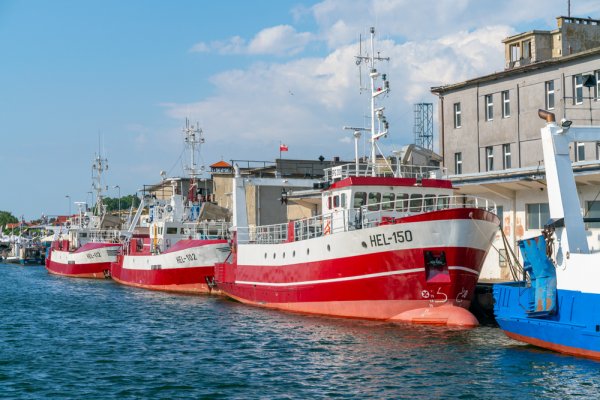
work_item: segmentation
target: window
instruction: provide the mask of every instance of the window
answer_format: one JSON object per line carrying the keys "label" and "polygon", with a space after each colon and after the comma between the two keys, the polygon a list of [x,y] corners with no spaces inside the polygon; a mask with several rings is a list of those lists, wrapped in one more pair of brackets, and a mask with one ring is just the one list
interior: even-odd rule
{"label": "window", "polygon": [[336,208],[340,207],[340,200],[339,195],[335,195],[333,198],[333,204],[334,208]]}
{"label": "window", "polygon": [[346,193],[342,193],[340,196],[340,201],[341,201],[340,205],[342,208],[346,208]]}
{"label": "window", "polygon": [[550,218],[549,209],[548,203],[537,203],[533,204],[527,204],[526,209],[527,229],[543,229],[543,226],[547,223]]}
{"label": "window", "polygon": [[399,211],[406,212],[408,207],[408,203],[409,195],[406,193],[402,193],[397,196],[396,201],[396,210]]}
{"label": "window", "polygon": [[513,62],[518,61],[521,57],[520,50],[520,46],[517,42],[516,44],[512,44],[509,46],[510,56],[510,61]]}
{"label": "window", "polygon": [[454,103],[454,128],[459,128],[462,126],[461,123],[461,104],[459,103]]}
{"label": "window", "polygon": [[510,144],[503,144],[502,148],[503,150],[503,169],[510,169],[511,167],[511,153]]}
{"label": "window", "polygon": [[412,194],[410,198],[410,212],[420,212],[422,208],[422,195],[420,194]]}
{"label": "window", "polygon": [[583,78],[581,74],[580,74],[573,76],[573,98],[574,104],[582,104],[583,102]]}
{"label": "window", "polygon": [[[586,212],[587,217],[596,218],[600,218],[600,201],[588,201],[587,204],[587,214]],[[600,222],[588,222],[590,223],[586,223],[587,228],[591,228],[595,229],[600,228]]]}
{"label": "window", "polygon": [[502,94],[502,117],[505,118],[510,117],[510,102],[509,91],[503,91]]}
{"label": "window", "polygon": [[494,162],[493,164],[494,159],[493,152],[493,147],[491,146],[487,147],[486,148],[486,171],[493,171],[494,167]]}
{"label": "window", "polygon": [[330,211],[332,208],[332,197],[330,196],[328,196],[328,200],[327,207]]}
{"label": "window", "polygon": [[177,227],[167,227],[166,232],[168,234],[177,234]]}
{"label": "window", "polygon": [[505,268],[508,266],[507,257],[507,250],[504,248],[500,248],[502,249],[498,249],[499,257],[499,267],[501,268]]}
{"label": "window", "polygon": [[438,197],[437,208],[439,210],[448,208],[450,199],[451,198],[447,195],[441,195]]}
{"label": "window", "polygon": [[382,210],[393,210],[394,208],[394,203],[395,197],[394,193],[384,193],[382,197]]}
{"label": "window", "polygon": [[435,210],[436,196],[437,195],[431,194],[426,194],[424,200],[425,211],[431,211]]}
{"label": "window", "polygon": [[378,211],[380,208],[381,198],[381,194],[377,192],[371,192],[369,193],[368,202],[368,210],[371,211]]}
{"label": "window", "polygon": [[503,206],[496,205],[496,214],[500,220],[500,229],[503,229]]}
{"label": "window", "polygon": [[487,122],[488,121],[492,121],[493,119],[493,97],[491,94],[485,96],[485,100],[486,110],[485,114]]}
{"label": "window", "polygon": [[555,99],[554,82],[555,81],[552,80],[545,82],[545,91],[546,95],[545,96],[546,100],[545,105],[547,110],[551,110],[554,109],[555,105]]}
{"label": "window", "polygon": [[460,151],[459,153],[455,153],[454,162],[455,160],[455,174],[462,174],[462,154]]}
{"label": "window", "polygon": [[359,208],[366,204],[366,192],[358,192],[354,194],[353,208]]}
{"label": "window", "polygon": [[584,161],[585,159],[585,143],[583,142],[577,142],[576,145],[576,152],[575,156],[576,160],[574,161]]}
{"label": "window", "polygon": [[600,94],[600,70],[598,70],[594,72],[594,73],[596,81],[595,90],[595,96],[594,96],[596,100],[599,100]]}
{"label": "window", "polygon": [[531,41],[529,40],[523,42],[523,58],[531,58]]}

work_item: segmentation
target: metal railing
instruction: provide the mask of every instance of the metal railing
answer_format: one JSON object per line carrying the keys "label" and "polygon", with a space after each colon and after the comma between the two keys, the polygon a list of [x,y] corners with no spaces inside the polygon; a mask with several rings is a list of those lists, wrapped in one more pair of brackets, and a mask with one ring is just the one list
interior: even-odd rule
{"label": "metal railing", "polygon": [[[237,227],[239,243],[268,244],[276,244],[285,242],[306,240],[332,234],[354,230],[374,227],[395,219],[434,211],[461,208],[476,208],[496,213],[496,204],[489,200],[474,196],[436,196],[383,202],[365,205],[358,208],[344,209],[321,215],[293,221],[286,223],[260,226],[242,227]],[[292,228],[293,237],[288,236]]]}
{"label": "metal railing", "polygon": [[386,201],[379,203],[370,204],[361,206],[360,210],[361,218],[361,226],[365,228],[379,225],[383,221],[390,218],[400,218],[440,210],[462,208],[473,208],[482,209],[496,214],[496,205],[493,201],[475,196],[443,196],[414,198],[391,201]]}
{"label": "metal railing", "polygon": [[189,235],[196,239],[225,239],[229,238],[229,229],[231,225],[230,223],[221,221],[204,221],[199,223],[185,223],[184,226]]}
{"label": "metal railing", "polygon": [[325,169],[325,180],[329,182],[338,179],[343,179],[354,176],[373,176],[373,171],[375,171],[375,176],[382,177],[396,177],[421,179],[425,178],[440,179],[446,175],[446,168],[429,166],[407,165],[367,164],[358,164],[353,163],[333,167]]}

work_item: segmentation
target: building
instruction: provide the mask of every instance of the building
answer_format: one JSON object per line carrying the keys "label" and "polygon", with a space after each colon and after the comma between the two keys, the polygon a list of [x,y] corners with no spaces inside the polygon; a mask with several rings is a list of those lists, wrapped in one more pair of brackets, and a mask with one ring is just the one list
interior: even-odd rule
{"label": "building", "polygon": [[316,205],[310,202],[304,203],[288,202],[288,193],[312,189],[312,185],[324,176],[324,169],[339,165],[351,163],[341,161],[335,156],[331,161],[327,161],[322,157],[316,160],[306,160],[278,159],[274,162],[241,160],[233,160],[229,163],[220,161],[210,166],[213,185],[212,190],[216,204],[231,210],[233,206],[232,201],[232,194],[234,171],[233,165],[237,165],[242,175],[255,178],[272,178],[276,177],[287,178],[304,185],[293,187],[259,186],[248,186],[246,190],[246,200],[248,216],[248,224],[253,225],[264,225],[281,223],[290,220],[310,217],[320,213],[320,202]]}
{"label": "building", "polygon": [[[600,124],[600,19],[557,17],[557,29],[550,31],[535,30],[505,38],[505,70],[457,83],[431,88],[432,93],[438,95],[440,128],[439,147],[443,162],[460,193],[482,196],[496,202],[504,233],[514,248],[517,240],[539,234],[549,216],[540,132],[545,122],[537,116],[538,109],[547,109],[556,114],[558,120],[565,118],[577,125]],[[576,143],[570,148],[580,194],[582,212],[592,217],[600,217],[600,195],[600,151],[596,143]],[[485,279],[510,279],[502,237],[499,235],[488,257],[481,275]],[[588,224],[590,248],[600,250],[600,225]]]}

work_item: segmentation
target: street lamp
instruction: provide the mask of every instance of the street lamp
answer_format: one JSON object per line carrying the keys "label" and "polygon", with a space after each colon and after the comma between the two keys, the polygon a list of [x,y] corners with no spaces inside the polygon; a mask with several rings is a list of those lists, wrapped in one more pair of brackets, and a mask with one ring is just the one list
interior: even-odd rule
{"label": "street lamp", "polygon": [[121,205],[120,203],[121,199],[120,190],[120,186],[118,185],[116,185],[112,187],[118,189],[118,209],[119,221],[121,221]]}
{"label": "street lamp", "polygon": [[71,216],[71,196],[69,195],[65,195],[65,198],[69,199],[68,200],[68,206],[69,214],[67,215]]}

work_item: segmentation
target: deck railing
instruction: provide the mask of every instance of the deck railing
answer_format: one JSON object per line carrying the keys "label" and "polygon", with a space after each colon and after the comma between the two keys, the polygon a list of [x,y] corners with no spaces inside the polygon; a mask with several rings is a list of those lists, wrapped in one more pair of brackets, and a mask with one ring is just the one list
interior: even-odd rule
{"label": "deck railing", "polygon": [[279,224],[245,227],[238,227],[238,243],[271,244],[284,243],[290,241],[306,240],[327,235],[353,230],[373,227],[388,221],[409,216],[440,210],[462,208],[476,208],[496,213],[496,204],[492,201],[474,196],[439,196],[432,198],[427,198],[390,201],[365,205],[358,208],[344,209],[321,215]]}
{"label": "deck railing", "polygon": [[446,169],[439,167],[411,165],[396,165],[378,164],[374,165],[370,164],[358,164],[353,163],[333,167],[325,169],[325,180],[329,182],[354,176],[373,176],[373,170],[376,176],[383,177],[396,177],[421,179],[425,178],[440,179],[446,176]]}
{"label": "deck railing", "polygon": [[221,221],[204,221],[199,223],[188,223],[184,224],[185,229],[189,231],[192,238],[197,239],[225,239],[229,237],[229,229],[231,225],[230,223]]}

